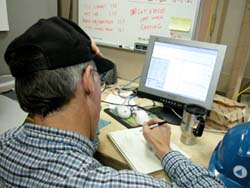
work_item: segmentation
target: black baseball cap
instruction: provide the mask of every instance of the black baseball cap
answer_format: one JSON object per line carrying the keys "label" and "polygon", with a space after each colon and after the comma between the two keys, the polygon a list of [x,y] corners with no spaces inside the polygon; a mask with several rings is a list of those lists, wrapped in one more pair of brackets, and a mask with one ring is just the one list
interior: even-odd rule
{"label": "black baseball cap", "polygon": [[[4,57],[6,61],[10,68],[11,73],[15,77],[24,76],[31,73],[43,70],[51,70],[87,62],[91,60],[95,62],[99,74],[102,74],[112,69],[115,65],[110,61],[102,57],[98,56],[92,51],[91,46],[91,39],[78,25],[73,22],[61,17],[52,17],[47,19],[41,19],[24,32],[24,33],[12,41],[7,48]],[[15,56],[19,51],[19,53],[24,49],[28,50],[33,49],[39,50],[43,54],[45,58],[41,61],[33,62],[25,62],[21,60],[17,61],[15,60]]]}

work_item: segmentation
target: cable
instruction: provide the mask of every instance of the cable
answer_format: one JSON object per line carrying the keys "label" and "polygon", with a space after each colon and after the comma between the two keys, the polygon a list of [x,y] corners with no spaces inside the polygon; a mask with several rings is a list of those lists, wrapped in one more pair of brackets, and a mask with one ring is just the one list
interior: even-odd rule
{"label": "cable", "polygon": [[231,98],[234,100],[238,98],[239,96],[245,92],[250,89],[250,86],[244,89],[234,96]]}
{"label": "cable", "polygon": [[104,81],[101,85],[101,91],[102,93],[106,90],[107,86],[107,85]]}
{"label": "cable", "polygon": [[171,110],[179,119],[183,119],[182,118],[172,107]]}
{"label": "cable", "polygon": [[121,91],[122,90],[126,88],[128,87],[126,86],[128,86],[134,82],[142,76],[138,76],[136,77],[123,86],[119,88],[117,92],[120,93]]}
{"label": "cable", "polygon": [[207,37],[211,37],[211,36],[215,22],[214,24],[216,16],[217,15],[213,12],[217,12],[215,11],[216,9],[216,0],[212,0],[210,8],[209,16],[209,20],[207,29],[206,34],[204,40],[205,41],[209,41],[209,38]]}
{"label": "cable", "polygon": [[136,107],[137,105],[121,104],[119,103],[114,103],[102,100],[100,101],[103,103],[114,105],[120,105],[125,106]]}
{"label": "cable", "polygon": [[151,108],[156,107],[156,105],[155,101],[151,100],[153,104],[152,105],[148,105],[141,107],[144,108]]}
{"label": "cable", "polygon": [[129,106],[131,101],[131,100],[137,97],[135,96],[128,96],[127,103]]}
{"label": "cable", "polygon": [[173,108],[169,107],[167,108],[170,108],[173,113],[180,119],[182,120],[182,118]]}
{"label": "cable", "polygon": [[227,133],[227,131],[222,130],[218,130],[209,128],[205,128],[204,130],[209,132],[220,133]]}

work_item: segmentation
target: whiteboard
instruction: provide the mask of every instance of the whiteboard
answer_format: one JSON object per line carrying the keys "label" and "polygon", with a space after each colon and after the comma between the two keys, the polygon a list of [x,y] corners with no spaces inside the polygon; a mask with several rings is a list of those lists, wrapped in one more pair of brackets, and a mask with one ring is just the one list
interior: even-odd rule
{"label": "whiteboard", "polygon": [[9,25],[8,20],[7,9],[6,0],[0,0],[0,31],[9,31]]}
{"label": "whiteboard", "polygon": [[191,39],[194,37],[197,19],[199,10],[200,0],[107,0],[78,0],[78,22],[79,26],[93,38],[99,44],[116,47],[134,50],[135,49],[143,49],[148,43],[150,35],[155,35],[167,37],[178,38]]}

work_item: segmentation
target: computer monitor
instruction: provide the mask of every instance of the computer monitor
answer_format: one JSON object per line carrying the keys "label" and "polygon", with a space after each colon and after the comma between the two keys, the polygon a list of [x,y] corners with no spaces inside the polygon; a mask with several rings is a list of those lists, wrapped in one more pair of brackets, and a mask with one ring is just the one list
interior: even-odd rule
{"label": "computer monitor", "polygon": [[181,120],[172,112],[177,112],[181,116],[185,104],[196,104],[206,108],[207,110],[211,109],[212,104],[216,89],[222,66],[226,50],[226,46],[222,45],[196,41],[192,40],[174,39],[165,37],[151,36],[149,42],[144,65],[138,90],[138,96],[140,97],[152,99],[163,103],[163,108],[158,108],[160,107],[149,109],[154,113],[158,114],[162,118],[174,124],[180,124]]}

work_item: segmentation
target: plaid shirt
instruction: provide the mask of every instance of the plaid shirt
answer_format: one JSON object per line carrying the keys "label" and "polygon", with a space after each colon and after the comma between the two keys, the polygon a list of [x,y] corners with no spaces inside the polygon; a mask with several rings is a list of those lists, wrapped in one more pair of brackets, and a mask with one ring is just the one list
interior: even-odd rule
{"label": "plaid shirt", "polygon": [[42,187],[68,187],[72,188],[79,187],[107,188],[138,187],[186,187],[190,188],[195,187],[222,187],[222,183],[206,170],[194,164],[179,153],[174,151],[170,152],[163,157],[162,164],[165,170],[169,175],[173,182],[169,184],[162,180],[131,170],[117,170],[104,166],[97,161],[93,156],[97,146],[96,142],[92,142],[87,138],[73,132],[42,126],[34,125],[26,123],[26,124],[18,128],[9,131],[0,136],[0,187],[33,187],[37,188]]}

